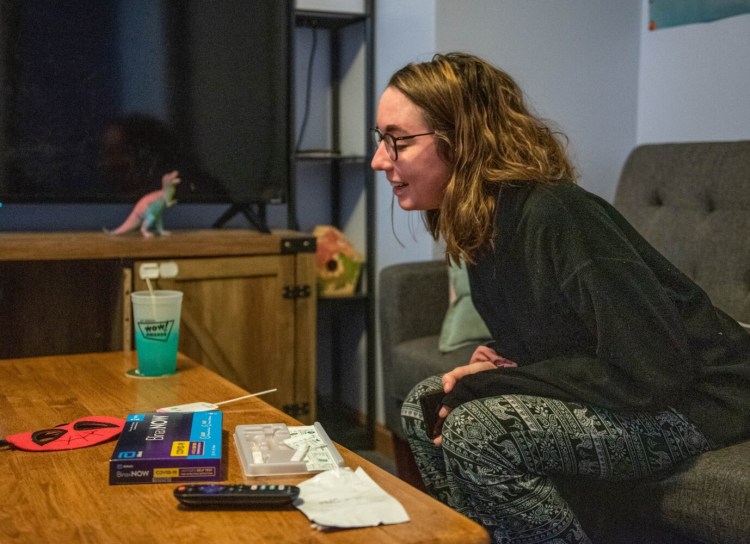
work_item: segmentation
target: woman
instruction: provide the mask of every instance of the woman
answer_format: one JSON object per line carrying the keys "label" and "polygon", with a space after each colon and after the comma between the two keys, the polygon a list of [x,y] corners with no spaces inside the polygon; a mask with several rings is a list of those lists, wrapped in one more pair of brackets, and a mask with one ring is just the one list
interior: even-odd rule
{"label": "woman", "polygon": [[[743,439],[750,434],[750,336],[730,317],[713,307],[706,294],[647,243],[611,205],[575,185],[575,172],[553,131],[526,108],[521,91],[509,76],[476,56],[454,53],[436,56],[429,62],[408,65],[394,74],[380,100],[374,132],[378,145],[371,167],[384,171],[403,210],[424,210],[427,227],[435,238],[444,238],[448,259],[467,261],[473,301],[492,334],[493,342],[476,350],[468,364],[416,385],[402,408],[403,424],[428,492],[487,527],[495,542],[590,542],[574,514],[549,478],[561,474],[612,480],[636,479],[668,471],[693,455]],[[419,400],[436,391],[442,397],[436,438],[430,439]]]}

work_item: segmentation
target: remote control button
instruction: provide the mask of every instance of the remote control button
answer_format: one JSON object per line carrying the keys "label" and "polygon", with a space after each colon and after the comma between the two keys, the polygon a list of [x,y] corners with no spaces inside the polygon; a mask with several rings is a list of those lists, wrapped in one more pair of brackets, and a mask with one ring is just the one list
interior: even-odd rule
{"label": "remote control button", "polygon": [[221,491],[224,486],[218,485],[206,485],[200,487],[200,491],[206,493],[217,493]]}

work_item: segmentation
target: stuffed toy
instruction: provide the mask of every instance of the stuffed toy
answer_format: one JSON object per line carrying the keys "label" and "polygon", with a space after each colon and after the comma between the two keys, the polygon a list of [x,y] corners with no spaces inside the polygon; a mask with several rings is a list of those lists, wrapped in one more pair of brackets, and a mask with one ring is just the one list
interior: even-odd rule
{"label": "stuffed toy", "polygon": [[354,246],[339,230],[332,226],[316,226],[312,234],[316,237],[316,259],[318,282],[318,291],[320,296],[350,296],[354,294],[357,284],[362,264],[364,260],[361,253],[356,250]]}

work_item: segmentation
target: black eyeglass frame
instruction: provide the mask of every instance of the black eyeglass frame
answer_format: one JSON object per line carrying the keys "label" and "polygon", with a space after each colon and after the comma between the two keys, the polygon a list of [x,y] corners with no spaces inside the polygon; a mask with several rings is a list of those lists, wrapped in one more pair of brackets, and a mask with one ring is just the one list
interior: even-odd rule
{"label": "black eyeglass frame", "polygon": [[398,141],[407,140],[422,136],[430,135],[434,135],[436,131],[400,136],[394,136],[388,133],[382,133],[378,128],[374,127],[370,129],[370,133],[371,133],[377,148],[381,142],[385,142],[386,150],[391,160],[396,161],[398,160],[398,154],[397,143]]}

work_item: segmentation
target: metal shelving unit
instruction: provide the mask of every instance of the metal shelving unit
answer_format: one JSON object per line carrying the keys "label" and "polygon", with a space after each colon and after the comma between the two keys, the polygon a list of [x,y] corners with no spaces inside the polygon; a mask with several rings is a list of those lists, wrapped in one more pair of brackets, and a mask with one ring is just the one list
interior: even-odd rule
{"label": "metal shelving unit", "polygon": [[[362,319],[366,345],[364,368],[366,385],[365,392],[365,438],[357,440],[356,448],[372,448],[374,439],[374,427],[376,407],[375,336],[375,208],[374,175],[368,164],[373,150],[366,130],[374,123],[374,101],[373,0],[364,0],[365,13],[349,13],[299,10],[295,12],[295,24],[297,28],[309,28],[325,32],[330,44],[330,72],[329,77],[330,91],[329,145],[322,149],[298,149],[294,157],[295,163],[312,162],[327,168],[330,215],[320,220],[343,229],[344,216],[342,204],[347,176],[361,168],[360,177],[365,198],[364,226],[365,240],[365,261],[358,291],[352,297],[319,298],[319,307],[328,313],[332,321],[331,344],[332,397],[334,402],[342,402],[342,385],[335,375],[341,373],[345,351],[351,351],[352,346],[342,346],[347,340],[337,335],[336,319],[343,327],[352,315]],[[363,111],[345,117],[342,113],[342,82],[346,75],[341,72],[349,47],[364,48],[364,71],[356,83],[363,94]],[[353,145],[345,134],[345,128],[361,129],[362,145]],[[351,127],[344,127],[357,114],[362,114]]]}

